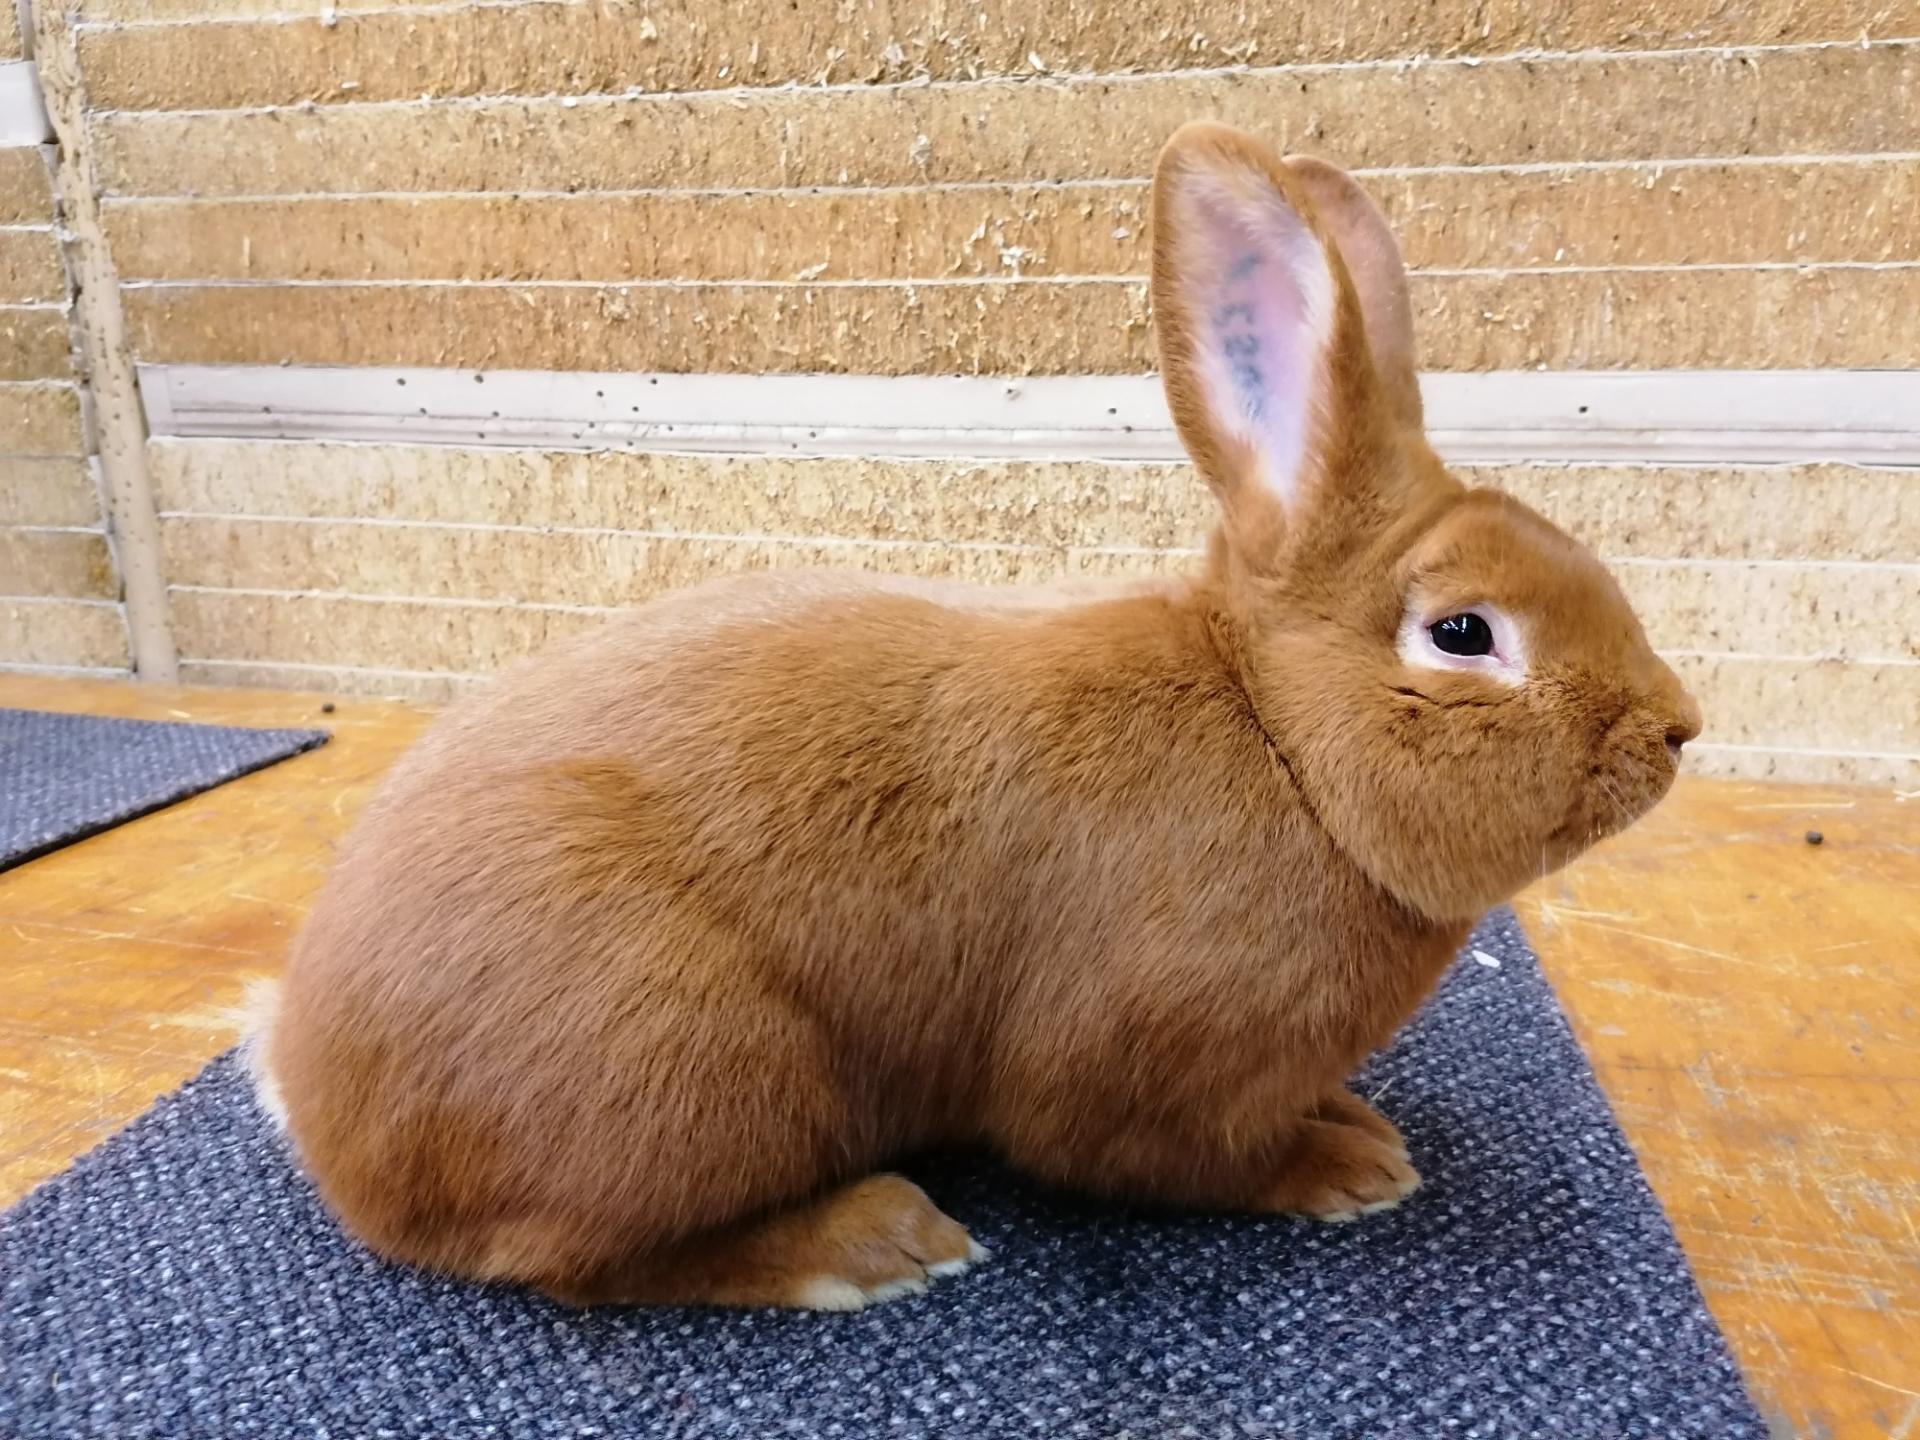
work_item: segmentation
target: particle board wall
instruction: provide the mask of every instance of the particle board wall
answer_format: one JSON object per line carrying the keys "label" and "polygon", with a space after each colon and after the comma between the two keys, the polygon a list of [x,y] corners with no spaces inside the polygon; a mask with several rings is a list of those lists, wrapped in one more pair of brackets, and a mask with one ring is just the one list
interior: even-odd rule
{"label": "particle board wall", "polygon": [[[1920,2],[1395,0],[1373,5],[1250,6],[1231,0],[1014,5],[1007,0],[461,4],[302,0],[80,0],[74,23],[106,230],[134,356],[147,364],[421,365],[495,370],[912,374],[1136,374],[1151,369],[1144,180],[1158,144],[1183,119],[1211,114],[1358,168],[1404,238],[1429,370],[1912,369],[1920,341]],[[797,561],[1006,579],[1185,563],[1206,510],[1179,466],[599,454],[204,439],[149,447],[173,623],[186,675],[206,679],[439,694],[644,594],[723,570]],[[1657,641],[1701,688],[1713,725],[1701,763],[1737,773],[1920,783],[1920,491],[1911,472],[1848,465],[1512,465],[1485,472],[1589,537],[1615,564]]]}
{"label": "particle board wall", "polygon": [[[70,297],[59,245],[48,155],[40,146],[0,148],[0,666],[125,675],[129,660],[117,578],[99,494],[88,459],[82,388],[73,371],[69,332]],[[20,54],[18,27],[0,30],[0,59]],[[0,16],[14,17],[13,6],[0,0]]]}
{"label": "particle board wall", "polygon": [[1144,178],[1160,141],[1183,119],[1212,114],[1367,170],[1407,239],[1428,369],[1905,366],[1920,292],[1913,222],[1920,197],[1920,4],[1486,4],[1483,0],[1257,7],[1221,0],[1037,7],[974,3],[522,4],[253,12],[231,0],[86,0],[80,42],[116,259],[139,357],[149,361],[882,373],[1132,373],[1152,365],[1143,290]]}
{"label": "particle board wall", "polygon": [[[196,440],[155,445],[153,456],[177,631],[189,678],[441,697],[558,637],[601,622],[638,598],[723,573],[796,564],[929,574],[993,583],[1149,571],[1192,563],[1208,520],[1207,503],[1185,465],[754,458]],[[1506,466],[1462,471],[1466,478],[1511,489],[1592,543],[1610,561],[1660,647],[1693,683],[1714,722],[1699,763],[1718,772],[1887,783],[1910,778],[1904,755],[1920,747],[1920,638],[1913,627],[1915,566],[1891,558],[1920,527],[1920,471],[1839,467]],[[1827,554],[1815,564],[1795,555],[1816,542]]]}

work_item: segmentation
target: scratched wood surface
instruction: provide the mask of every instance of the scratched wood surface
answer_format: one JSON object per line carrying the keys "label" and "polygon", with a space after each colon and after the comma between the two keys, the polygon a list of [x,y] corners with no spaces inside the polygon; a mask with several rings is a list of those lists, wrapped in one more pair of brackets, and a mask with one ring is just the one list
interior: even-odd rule
{"label": "scratched wood surface", "polygon": [[[1755,1391],[1781,1434],[1820,1440],[1920,1440],[1920,795],[1686,779],[1655,816],[1525,896],[1518,907]],[[323,716],[321,696],[162,688],[0,675],[0,705],[254,725],[327,725],[331,744],[0,876],[0,1204],[13,1200],[132,1118],[235,1039],[245,981],[275,972],[340,836],[378,779],[429,718],[408,705],[341,699]]]}
{"label": "scratched wood surface", "polygon": [[1684,779],[1667,802],[1639,825],[1525,895],[1516,907],[1754,1389],[1781,1434],[1823,1440],[1905,1440],[1920,1435],[1920,794]]}
{"label": "scratched wood surface", "polygon": [[324,877],[335,844],[381,775],[426,723],[426,713],[399,705],[338,699],[334,713],[322,714],[323,697],[186,689],[0,675],[0,706],[261,726],[320,726],[333,732],[327,745],[0,874],[0,1203],[9,1202],[117,1129],[231,1043],[241,1020],[236,1008],[247,980],[276,973],[294,929]]}

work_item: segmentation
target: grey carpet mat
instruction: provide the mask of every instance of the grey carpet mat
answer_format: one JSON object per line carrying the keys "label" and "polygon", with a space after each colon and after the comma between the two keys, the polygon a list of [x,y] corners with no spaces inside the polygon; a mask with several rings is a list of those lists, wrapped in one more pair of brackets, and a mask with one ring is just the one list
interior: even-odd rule
{"label": "grey carpet mat", "polygon": [[325,731],[251,729],[0,708],[0,871],[324,743]]}
{"label": "grey carpet mat", "polygon": [[1024,1437],[1432,1440],[1436,1437],[1757,1440],[1765,1434],[1671,1235],[1516,924],[1504,914],[1488,923],[1413,1028],[1370,1067],[1363,1085],[1403,1127],[1428,1184],[1401,1210],[1341,1228],[1269,1219],[1130,1214],[1047,1193],[975,1156],[932,1157],[907,1168],[994,1252],[991,1262],[924,1295],[853,1315],[627,1310],[575,1313],[523,1293],[472,1286],[384,1265],[344,1241],[292,1167],[229,1055],[0,1220],[0,1433],[11,1436],[352,1437]]}

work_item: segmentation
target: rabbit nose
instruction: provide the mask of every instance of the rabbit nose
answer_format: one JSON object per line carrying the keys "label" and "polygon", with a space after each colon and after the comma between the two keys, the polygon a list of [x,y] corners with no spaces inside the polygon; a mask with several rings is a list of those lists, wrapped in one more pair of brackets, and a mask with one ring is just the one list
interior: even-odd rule
{"label": "rabbit nose", "polygon": [[1684,744],[1697,738],[1703,728],[1703,718],[1700,708],[1690,695],[1682,691],[1679,696],[1678,713],[1670,722],[1666,732],[1665,741],[1668,752],[1677,759]]}

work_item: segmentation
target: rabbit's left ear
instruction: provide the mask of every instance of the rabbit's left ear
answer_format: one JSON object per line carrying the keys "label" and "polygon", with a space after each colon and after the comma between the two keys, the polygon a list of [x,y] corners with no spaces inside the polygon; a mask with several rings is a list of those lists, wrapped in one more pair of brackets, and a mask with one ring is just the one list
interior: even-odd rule
{"label": "rabbit's left ear", "polygon": [[[1284,162],[1262,143],[1226,127],[1200,122],[1181,128],[1162,151],[1154,180],[1152,301],[1168,404],[1184,444],[1223,505],[1227,541],[1258,566],[1284,537],[1309,528],[1351,531],[1363,513],[1376,516],[1398,504],[1386,466],[1372,466],[1397,431],[1420,420],[1403,281],[1397,252],[1378,213],[1344,174],[1314,162]],[[1382,364],[1370,353],[1367,312],[1339,248],[1337,230],[1346,230],[1364,256],[1368,285],[1381,283]],[[1318,213],[1323,197],[1338,226]]]}

